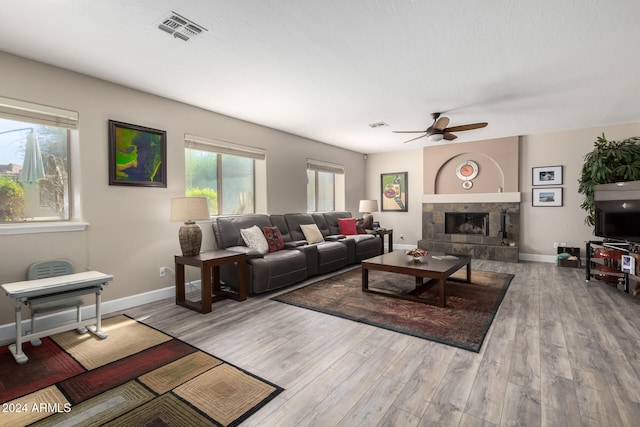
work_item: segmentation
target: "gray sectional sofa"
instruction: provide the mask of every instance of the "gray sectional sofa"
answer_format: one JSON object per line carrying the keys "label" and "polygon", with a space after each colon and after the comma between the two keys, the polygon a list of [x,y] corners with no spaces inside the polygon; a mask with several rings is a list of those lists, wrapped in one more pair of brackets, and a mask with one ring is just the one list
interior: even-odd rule
{"label": "gray sectional sofa", "polygon": [[[294,284],[315,275],[328,273],[380,254],[382,250],[381,240],[371,234],[340,235],[339,218],[351,218],[351,212],[329,212],[327,213],[299,213],[272,215],[258,214],[223,216],[215,218],[212,225],[217,248],[241,252],[247,254],[247,289],[250,294],[257,294],[275,290]],[[277,227],[282,237],[285,248],[271,252],[262,253],[247,246],[240,231],[255,226],[262,230],[266,227]],[[237,265],[226,265],[221,267],[221,280],[232,288],[237,288]],[[324,240],[318,243],[309,244],[300,225],[315,224],[321,233]]]}

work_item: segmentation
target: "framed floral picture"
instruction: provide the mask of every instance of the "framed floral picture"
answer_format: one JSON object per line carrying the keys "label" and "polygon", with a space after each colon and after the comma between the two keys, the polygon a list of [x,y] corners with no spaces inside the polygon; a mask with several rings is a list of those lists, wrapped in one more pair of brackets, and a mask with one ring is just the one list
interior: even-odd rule
{"label": "framed floral picture", "polygon": [[167,187],[166,170],[166,131],[120,122],[109,120],[109,185],[141,186],[150,187]]}
{"label": "framed floral picture", "polygon": [[536,167],[532,168],[532,182],[534,186],[549,185],[562,185],[563,179],[562,174],[563,170],[563,166],[546,166],[544,167]]}
{"label": "framed floral picture", "polygon": [[408,172],[398,172],[396,173],[387,173],[381,174],[381,211],[404,212],[408,212]]}

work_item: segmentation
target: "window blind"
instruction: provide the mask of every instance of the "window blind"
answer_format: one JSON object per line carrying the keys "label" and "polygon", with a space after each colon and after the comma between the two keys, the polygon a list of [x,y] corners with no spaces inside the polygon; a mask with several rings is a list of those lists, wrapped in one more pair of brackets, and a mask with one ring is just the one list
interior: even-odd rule
{"label": "window blind", "polygon": [[63,109],[55,107],[48,106],[2,97],[0,97],[0,117],[12,120],[26,121],[50,126],[54,126],[71,129],[77,129],[79,117],[78,112]]}
{"label": "window blind", "polygon": [[344,165],[335,164],[327,162],[311,159],[307,158],[307,169],[315,170],[319,171],[332,173],[341,175],[344,174]]}
{"label": "window blind", "polygon": [[263,149],[226,142],[189,134],[185,134],[185,143],[187,148],[213,152],[223,154],[252,158],[258,160],[266,160],[266,151]]}

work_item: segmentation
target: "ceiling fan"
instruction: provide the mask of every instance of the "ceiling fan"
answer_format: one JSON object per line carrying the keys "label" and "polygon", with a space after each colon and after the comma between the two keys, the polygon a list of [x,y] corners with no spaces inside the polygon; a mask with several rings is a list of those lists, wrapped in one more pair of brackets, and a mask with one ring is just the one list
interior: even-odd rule
{"label": "ceiling fan", "polygon": [[451,127],[447,127],[450,120],[446,117],[441,117],[441,113],[432,113],[432,117],[435,122],[425,130],[417,131],[392,131],[395,133],[424,133],[424,135],[405,141],[405,143],[428,136],[433,141],[439,141],[443,139],[450,141],[455,139],[458,137],[452,133],[482,128],[487,126],[488,122],[475,123]]}

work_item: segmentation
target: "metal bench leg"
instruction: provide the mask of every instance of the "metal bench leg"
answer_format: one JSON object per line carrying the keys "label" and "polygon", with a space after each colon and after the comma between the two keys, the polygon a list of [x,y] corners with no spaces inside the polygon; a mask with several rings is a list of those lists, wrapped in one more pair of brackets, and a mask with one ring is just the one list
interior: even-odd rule
{"label": "metal bench leg", "polygon": [[[32,311],[31,316],[31,334],[34,334],[36,331],[35,322],[36,324],[36,315],[37,314]],[[41,345],[42,341],[38,338],[37,338],[30,341],[32,346],[36,347]]]}
{"label": "metal bench leg", "polygon": [[93,334],[102,339],[106,339],[108,337],[108,333],[103,331],[101,328],[101,305],[100,307],[101,299],[101,295],[102,287],[96,291],[96,325],[88,326],[88,330]]}
{"label": "metal bench leg", "polygon": [[[80,323],[82,321],[81,306],[82,305],[78,305],[76,308],[77,312],[77,317],[76,315],[77,321],[77,323]],[[76,329],[76,331],[80,334],[84,334],[88,332],[88,329],[85,327],[81,327]]]}
{"label": "metal bench leg", "polygon": [[9,349],[18,364],[23,364],[28,361],[28,357],[23,353],[22,348],[22,336],[21,313],[21,302],[16,298],[15,316],[16,320],[16,344],[9,345]]}

